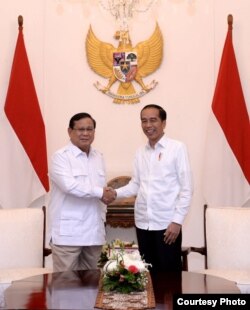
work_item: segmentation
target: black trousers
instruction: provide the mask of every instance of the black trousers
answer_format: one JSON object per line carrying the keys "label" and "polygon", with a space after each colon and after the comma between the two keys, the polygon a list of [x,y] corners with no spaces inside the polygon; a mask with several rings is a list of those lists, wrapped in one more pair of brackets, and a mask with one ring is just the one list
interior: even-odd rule
{"label": "black trousers", "polygon": [[137,237],[139,249],[140,254],[146,263],[152,264],[152,267],[148,269],[152,272],[157,272],[181,271],[182,269],[181,247],[182,239],[182,234],[181,230],[180,233],[176,240],[173,244],[169,245],[164,242],[164,235],[165,229],[163,230],[153,231],[136,228]]}

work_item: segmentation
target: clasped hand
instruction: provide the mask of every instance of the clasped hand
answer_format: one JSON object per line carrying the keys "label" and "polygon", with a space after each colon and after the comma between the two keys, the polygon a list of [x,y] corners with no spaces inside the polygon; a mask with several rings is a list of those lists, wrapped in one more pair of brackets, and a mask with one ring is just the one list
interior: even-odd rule
{"label": "clasped hand", "polygon": [[117,195],[116,191],[111,187],[107,187],[103,188],[103,194],[102,199],[101,199],[103,203],[108,204],[109,204],[115,200]]}

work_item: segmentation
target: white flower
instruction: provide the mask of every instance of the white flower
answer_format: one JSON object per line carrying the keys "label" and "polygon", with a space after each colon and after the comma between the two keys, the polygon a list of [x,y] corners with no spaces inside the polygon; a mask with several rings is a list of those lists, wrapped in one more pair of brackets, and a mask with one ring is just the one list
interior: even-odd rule
{"label": "white flower", "polygon": [[130,254],[125,254],[123,257],[125,267],[127,268],[132,265],[136,266],[140,273],[141,272],[146,271],[147,269],[144,262],[142,261],[140,257],[138,258],[140,259],[136,259],[136,257],[134,257]]}
{"label": "white flower", "polygon": [[120,252],[115,255],[108,261],[106,263],[103,268],[103,271],[106,272],[110,272],[118,268],[119,263],[122,261],[124,265],[125,268],[127,269],[132,265],[136,267],[139,271],[139,272],[143,272],[148,270],[147,268],[148,264],[147,264],[143,261],[142,260],[139,252],[138,250],[130,253],[124,253]]}
{"label": "white flower", "polygon": [[117,267],[117,261],[115,260],[111,260],[107,261],[103,268],[103,271],[106,272],[110,272],[116,269]]}
{"label": "white flower", "polygon": [[128,258],[132,260],[136,260],[141,261],[141,257],[139,251],[137,250],[132,250],[134,251],[125,254],[127,257],[128,255]]}

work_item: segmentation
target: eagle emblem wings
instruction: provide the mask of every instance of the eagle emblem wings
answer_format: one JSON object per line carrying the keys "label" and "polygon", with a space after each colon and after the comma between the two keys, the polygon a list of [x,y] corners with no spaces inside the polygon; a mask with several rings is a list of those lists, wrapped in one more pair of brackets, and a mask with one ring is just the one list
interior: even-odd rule
{"label": "eagle emblem wings", "polygon": [[[134,103],[139,102],[139,98],[147,93],[157,85],[157,83],[154,79],[149,85],[144,85],[143,78],[151,74],[158,69],[162,61],[163,53],[163,37],[158,24],[157,23],[153,33],[147,40],[140,42],[133,48],[128,31],[117,31],[114,36],[119,42],[118,47],[114,47],[112,44],[100,41],[97,37],[90,26],[86,39],[86,50],[87,60],[91,69],[96,73],[104,78],[109,79],[107,84],[105,87],[98,82],[95,83],[96,88],[112,98],[115,103]],[[116,95],[111,89],[112,85],[117,81],[120,83]],[[138,91],[134,88],[133,81],[137,82],[141,89]]]}

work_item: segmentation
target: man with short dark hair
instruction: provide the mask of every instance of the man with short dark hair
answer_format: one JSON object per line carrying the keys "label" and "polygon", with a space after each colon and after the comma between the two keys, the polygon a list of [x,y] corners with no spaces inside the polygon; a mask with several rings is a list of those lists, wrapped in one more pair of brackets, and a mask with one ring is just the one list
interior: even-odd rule
{"label": "man with short dark hair", "polygon": [[190,207],[192,195],[192,188],[191,173],[187,150],[185,145],[179,141],[171,139],[164,135],[167,115],[164,109],[160,106],[151,104],[146,106],[142,109],[140,114],[142,130],[148,139],[147,145],[137,151],[135,158],[133,176],[129,184],[116,190],[117,196],[119,198],[137,195],[135,206],[135,220],[137,237],[140,253],[147,263],[152,264],[152,271],[179,271],[182,269],[181,254],[181,247],[182,237],[181,228],[185,217]]}
{"label": "man with short dark hair", "polygon": [[78,113],[72,117],[69,123],[68,134],[70,138],[69,144],[59,150],[53,155],[50,170],[50,177],[52,185],[51,196],[49,207],[51,242],[53,265],[54,271],[74,270],[83,269],[95,269],[101,252],[102,246],[105,242],[105,229],[104,225],[106,214],[106,206],[100,201],[112,193],[103,190],[106,184],[106,177],[103,157],[101,153],[91,147],[91,145],[94,140],[96,124],[95,120],[87,113]]}

